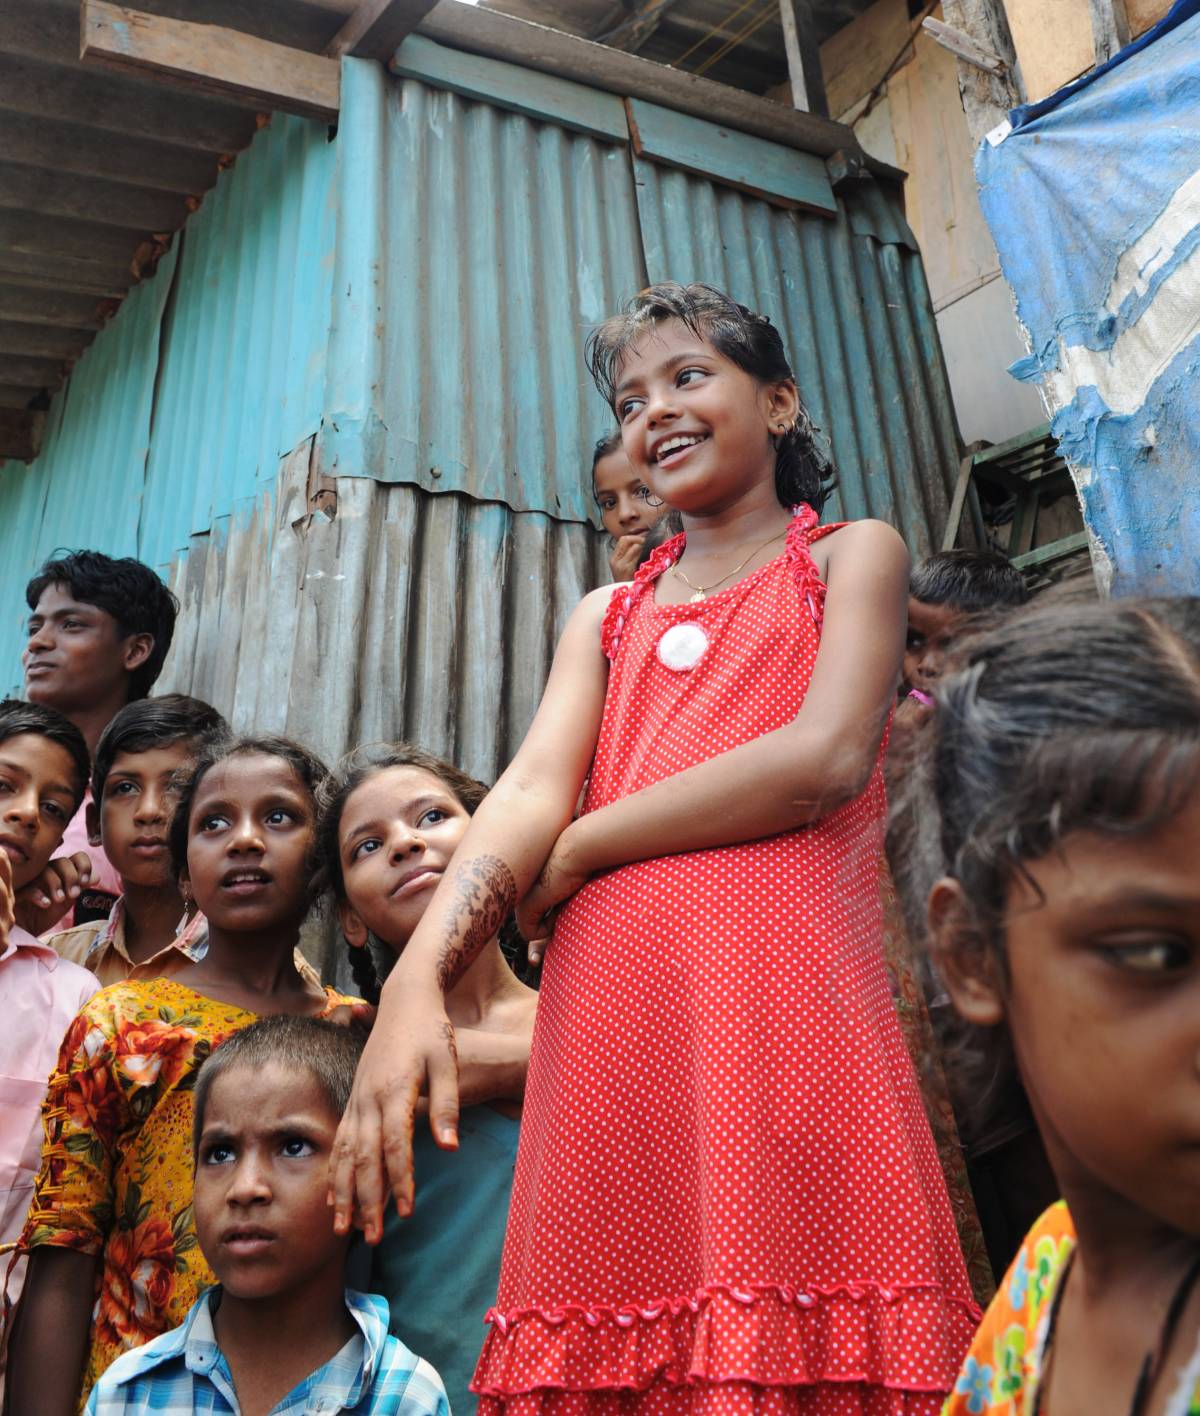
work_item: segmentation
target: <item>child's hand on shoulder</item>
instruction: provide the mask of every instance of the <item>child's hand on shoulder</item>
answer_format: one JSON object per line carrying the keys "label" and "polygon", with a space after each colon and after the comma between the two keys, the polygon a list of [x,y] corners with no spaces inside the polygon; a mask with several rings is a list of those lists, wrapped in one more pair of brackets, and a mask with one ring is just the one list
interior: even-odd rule
{"label": "child's hand on shoulder", "polygon": [[41,874],[19,891],[15,898],[15,921],[31,934],[39,935],[53,926],[73,905],[92,878],[92,861],[85,851],[51,860]]}

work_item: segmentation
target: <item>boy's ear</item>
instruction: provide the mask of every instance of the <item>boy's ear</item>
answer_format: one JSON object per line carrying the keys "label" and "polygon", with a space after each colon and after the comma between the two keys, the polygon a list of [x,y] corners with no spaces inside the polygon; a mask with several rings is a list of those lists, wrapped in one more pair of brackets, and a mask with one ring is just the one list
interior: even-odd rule
{"label": "boy's ear", "polygon": [[1005,1010],[998,961],[994,953],[981,945],[961,883],[951,877],[941,877],[932,888],[927,904],[929,938],[938,974],[950,995],[958,1012],[969,1022],[979,1026],[996,1026],[1005,1020]]}
{"label": "boy's ear", "polygon": [[348,901],[340,900],[337,907],[339,921],[344,935],[350,945],[356,948],[366,947],[368,940],[368,928]]}
{"label": "boy's ear", "polygon": [[93,799],[87,803],[85,816],[88,844],[99,847],[101,844],[100,813],[99,805]]}
{"label": "boy's ear", "polygon": [[122,656],[124,669],[131,673],[145,663],[153,651],[155,641],[154,635],[148,632],[139,632],[127,636],[123,642]]}

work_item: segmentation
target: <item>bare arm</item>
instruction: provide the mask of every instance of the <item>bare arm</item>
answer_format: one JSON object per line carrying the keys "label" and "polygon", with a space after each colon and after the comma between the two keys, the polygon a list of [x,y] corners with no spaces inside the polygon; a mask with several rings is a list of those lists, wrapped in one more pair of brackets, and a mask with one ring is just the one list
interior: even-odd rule
{"label": "bare arm", "polygon": [[820,646],[804,703],[793,722],[584,816],[569,825],[548,860],[540,885],[522,904],[520,922],[528,938],[539,935],[544,914],[596,872],[641,859],[738,843],[794,829],[820,818],[861,792],[874,766],[887,716],[894,699],[905,634],[909,558],[898,533],[882,522],[860,522],[839,531],[831,538],[824,619]]}
{"label": "bare arm", "polygon": [[7,1365],[6,1416],[76,1416],[88,1347],[99,1257],[68,1249],[42,1245],[31,1253],[25,1283],[12,1326]]}
{"label": "bare arm", "polygon": [[495,1101],[510,1101],[519,1102],[523,1099],[528,1069],[532,1028],[516,1033],[505,1033],[459,1028],[456,1032],[458,1059],[458,1081],[460,1105],[472,1105]]}
{"label": "bare arm", "polygon": [[353,1093],[338,1134],[331,1173],[331,1197],[338,1231],[348,1230],[355,1203],[368,1242],[377,1242],[382,1232],[382,1210],[389,1181],[400,1214],[410,1213],[413,1193],[411,1147],[414,1113],[420,1093],[427,1083],[431,1128],[439,1145],[456,1145],[458,1104],[454,1031],[445,1015],[443,995],[491,938],[534,880],[556,840],[570,820],[595,749],[607,681],[607,665],[600,646],[600,625],[612,591],[607,587],[588,596],[574,612],[561,639],[541,705],[517,756],[476,812],[421,921],[383,987],[377,1019],[359,1066]]}

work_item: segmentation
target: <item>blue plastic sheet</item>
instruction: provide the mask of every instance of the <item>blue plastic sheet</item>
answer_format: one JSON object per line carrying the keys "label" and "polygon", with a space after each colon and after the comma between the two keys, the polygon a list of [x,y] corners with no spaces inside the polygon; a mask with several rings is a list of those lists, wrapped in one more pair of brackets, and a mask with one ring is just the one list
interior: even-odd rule
{"label": "blue plastic sheet", "polygon": [[1040,103],[1013,111],[1009,122],[981,145],[975,163],[982,205],[1032,349],[1010,372],[1041,387],[1052,412],[1052,427],[1074,472],[1102,571],[1116,593],[1200,593],[1200,507],[1196,469],[1200,464],[1200,416],[1196,411],[1200,370],[1200,0],[1180,0],[1162,23],[1101,68]]}

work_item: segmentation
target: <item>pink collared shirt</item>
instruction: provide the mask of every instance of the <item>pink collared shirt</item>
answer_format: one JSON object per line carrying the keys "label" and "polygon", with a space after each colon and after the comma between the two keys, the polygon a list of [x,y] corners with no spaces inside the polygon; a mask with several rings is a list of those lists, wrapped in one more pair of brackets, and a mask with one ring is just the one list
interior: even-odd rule
{"label": "pink collared shirt", "polygon": [[21,1233],[40,1165],[42,1136],[41,1107],[67,1028],[84,1005],[100,988],[99,982],[90,971],[60,958],[53,949],[19,927],[12,928],[0,957],[0,1008],[4,1020],[0,1033],[0,1249],[15,1242]]}

